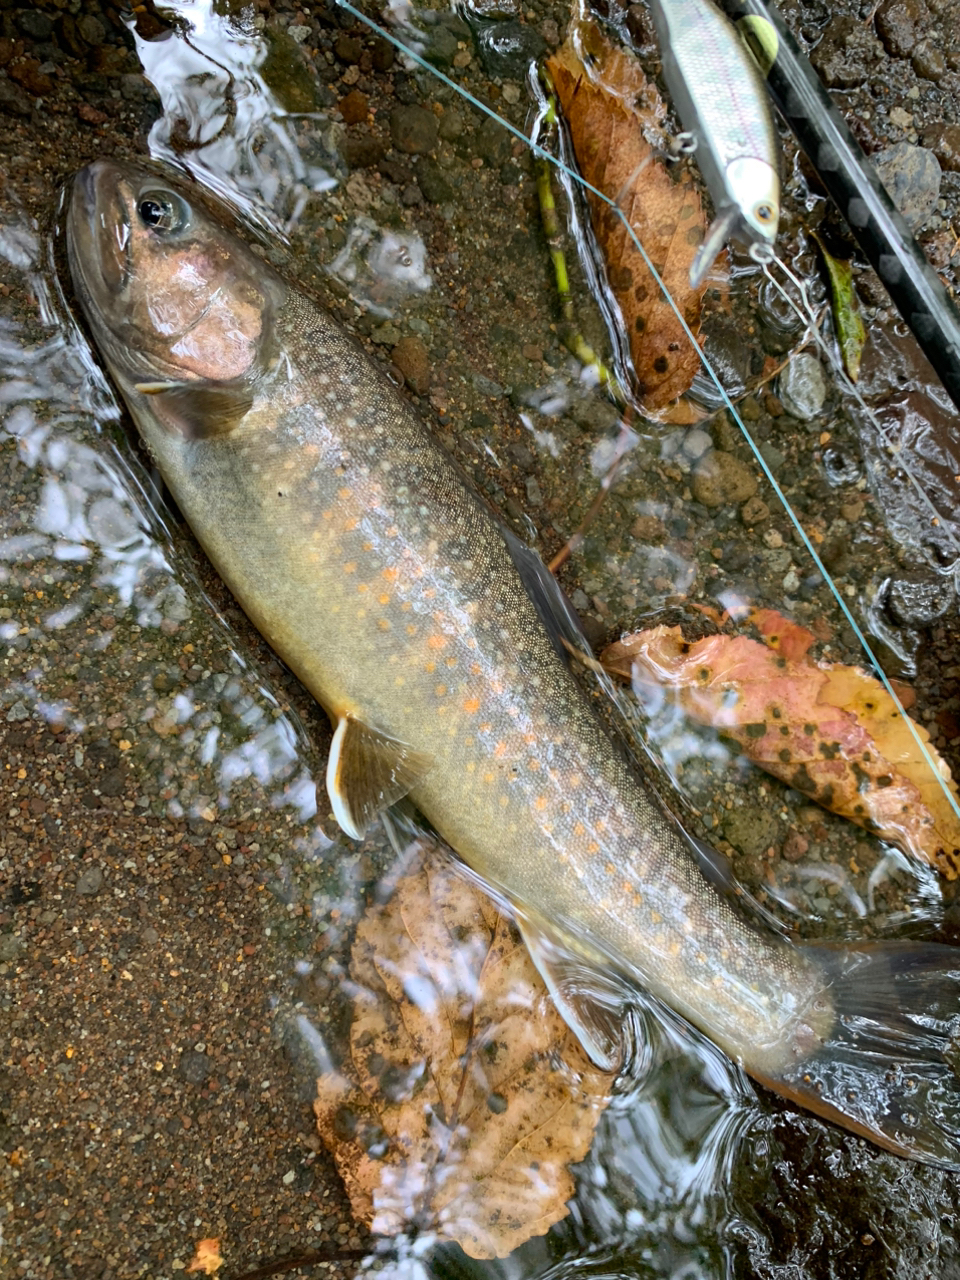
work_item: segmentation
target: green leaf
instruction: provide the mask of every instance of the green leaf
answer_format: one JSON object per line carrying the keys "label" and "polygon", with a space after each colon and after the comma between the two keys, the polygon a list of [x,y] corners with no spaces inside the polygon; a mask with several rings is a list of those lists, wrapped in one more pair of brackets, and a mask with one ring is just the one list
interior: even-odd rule
{"label": "green leaf", "polygon": [[830,254],[820,237],[813,233],[822,255],[829,279],[833,320],[845,370],[853,383],[858,380],[862,353],[866,338],[866,334],[853,281],[852,267],[849,260],[839,259]]}

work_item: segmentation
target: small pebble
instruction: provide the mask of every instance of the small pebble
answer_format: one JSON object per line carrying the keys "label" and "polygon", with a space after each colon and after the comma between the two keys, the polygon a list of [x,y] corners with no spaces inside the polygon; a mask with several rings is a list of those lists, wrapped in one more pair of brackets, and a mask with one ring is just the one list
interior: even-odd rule
{"label": "small pebble", "polygon": [[429,353],[421,338],[415,335],[406,335],[399,340],[392,350],[392,359],[409,386],[416,394],[423,395],[428,392],[431,380],[430,358]]}
{"label": "small pebble", "polygon": [[177,1067],[178,1074],[190,1084],[199,1085],[204,1083],[212,1072],[213,1064],[209,1056],[194,1049],[184,1050]]}
{"label": "small pebble", "polygon": [[695,500],[710,508],[728,505],[741,504],[756,494],[758,482],[748,467],[730,454],[713,450],[701,458],[694,471],[691,480],[691,490]]}
{"label": "small pebble", "polygon": [[740,517],[743,524],[748,527],[757,525],[766,521],[769,517],[769,509],[766,503],[758,496],[754,496],[743,505],[740,512]]}
{"label": "small pebble", "polygon": [[418,106],[401,106],[394,109],[390,116],[390,129],[393,142],[398,149],[408,154],[422,154],[435,150],[438,140],[438,118],[430,111]]}
{"label": "small pebble", "polygon": [[85,869],[81,874],[77,882],[76,889],[77,893],[86,896],[95,896],[100,890],[103,879],[103,873],[99,866],[93,865]]}
{"label": "small pebble", "polygon": [[821,412],[826,396],[826,385],[820,361],[810,353],[799,352],[779,377],[779,397],[786,412],[802,421],[811,421]]}
{"label": "small pebble", "polygon": [[872,161],[893,202],[912,230],[917,230],[936,209],[941,187],[941,168],[933,151],[903,141],[874,155]]}

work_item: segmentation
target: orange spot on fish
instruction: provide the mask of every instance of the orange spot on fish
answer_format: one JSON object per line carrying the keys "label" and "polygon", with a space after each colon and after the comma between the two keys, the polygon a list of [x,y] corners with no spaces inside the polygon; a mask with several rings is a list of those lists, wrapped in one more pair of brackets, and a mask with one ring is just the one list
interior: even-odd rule
{"label": "orange spot on fish", "polygon": [[391,538],[398,536],[399,531],[396,526],[390,526],[386,531],[386,535]]}
{"label": "orange spot on fish", "polygon": [[399,570],[394,567],[387,567],[382,570],[381,576],[388,582],[393,582],[397,580],[399,576]]}
{"label": "orange spot on fish", "polygon": [[597,854],[600,850],[600,846],[596,842],[592,841],[587,845],[587,852],[590,854]]}
{"label": "orange spot on fish", "polygon": [[493,750],[494,757],[498,759],[502,759],[506,753],[507,749],[506,744],[501,741],[496,743]]}
{"label": "orange spot on fish", "polygon": [[417,628],[415,624],[408,624],[406,628],[406,632],[409,636],[413,636],[417,633]]}
{"label": "orange spot on fish", "polygon": [[544,811],[547,807],[548,802],[546,797],[541,795],[537,797],[534,802],[534,806],[537,811],[540,812]]}
{"label": "orange spot on fish", "polygon": [[439,683],[435,688],[435,695],[439,697],[445,696],[447,692],[447,687]]}
{"label": "orange spot on fish", "polygon": [[379,596],[378,600],[381,605],[385,605],[389,603],[390,598],[388,594],[384,593]]}
{"label": "orange spot on fish", "polygon": [[366,583],[358,583],[356,588],[358,593],[366,593],[369,589],[369,585]]}
{"label": "orange spot on fish", "polygon": [[583,837],[585,834],[585,829],[582,823],[578,822],[574,828],[574,835],[577,837]]}
{"label": "orange spot on fish", "polygon": [[432,674],[436,670],[436,664],[431,661],[426,663],[424,668],[426,672]]}
{"label": "orange spot on fish", "polygon": [[623,892],[628,895],[632,895],[634,891],[634,887],[633,884],[627,881],[624,881],[622,887]]}
{"label": "orange spot on fish", "polygon": [[359,524],[359,520],[355,518],[351,518],[344,522],[343,527],[344,532],[351,532],[355,530]]}
{"label": "orange spot on fish", "polygon": [[468,713],[472,714],[478,712],[480,705],[480,701],[476,698],[472,698],[466,700],[463,704],[463,710]]}
{"label": "orange spot on fish", "polygon": [[661,922],[662,916],[656,910],[650,912],[650,919],[653,924],[657,924]]}
{"label": "orange spot on fish", "polygon": [[427,638],[427,644],[429,648],[436,650],[446,647],[448,641],[446,637],[438,634],[433,634]]}
{"label": "orange spot on fish", "polygon": [[338,497],[342,500],[349,499],[352,495],[352,490],[348,487],[343,487],[338,490]]}
{"label": "orange spot on fish", "polygon": [[481,665],[477,663],[472,663],[470,670],[473,675],[479,675],[482,673],[482,669]]}
{"label": "orange spot on fish", "polygon": [[372,550],[374,545],[372,541],[365,541],[362,545],[362,551],[368,552]]}
{"label": "orange spot on fish", "polygon": [[388,619],[382,618],[378,620],[378,626],[380,630],[384,631],[389,630],[391,625]]}
{"label": "orange spot on fish", "polygon": [[348,562],[343,565],[343,573],[350,574],[356,571],[357,566],[356,562]]}
{"label": "orange spot on fish", "polygon": [[538,771],[540,768],[540,762],[534,758],[528,761],[528,768],[532,771]]}

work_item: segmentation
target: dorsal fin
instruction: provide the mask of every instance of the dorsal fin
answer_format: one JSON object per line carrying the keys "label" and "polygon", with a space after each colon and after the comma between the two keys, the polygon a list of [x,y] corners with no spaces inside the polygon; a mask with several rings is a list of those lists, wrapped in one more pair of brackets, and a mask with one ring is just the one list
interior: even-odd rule
{"label": "dorsal fin", "polygon": [[326,784],[334,815],[342,831],[358,840],[377,816],[406,795],[431,766],[431,758],[349,715],[340,717],[332,742],[326,774]]}
{"label": "dorsal fin", "polygon": [[510,530],[501,525],[501,530],[510,555],[531,600],[558,653],[566,662],[571,653],[592,654],[591,646],[583,631],[581,622],[572,605],[554,576],[537,552],[526,544]]}
{"label": "dorsal fin", "polygon": [[254,395],[246,378],[220,382],[205,380],[181,382],[141,382],[133,385],[136,392],[156,399],[162,410],[163,419],[182,433],[187,439],[207,439],[225,436],[237,425],[252,407]]}

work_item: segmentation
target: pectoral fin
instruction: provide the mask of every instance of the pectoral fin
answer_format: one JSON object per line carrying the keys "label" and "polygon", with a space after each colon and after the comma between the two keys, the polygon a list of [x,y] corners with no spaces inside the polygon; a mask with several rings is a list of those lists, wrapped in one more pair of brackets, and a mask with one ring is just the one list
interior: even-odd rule
{"label": "pectoral fin", "polygon": [[691,264],[689,275],[691,288],[698,288],[703,281],[718,255],[735,230],[741,215],[739,210],[734,204],[722,209],[709,228]]}
{"label": "pectoral fin", "polygon": [[227,435],[242,419],[252,407],[254,395],[246,380],[235,381],[143,382],[134,385],[134,390],[141,394],[156,398],[164,419],[189,439],[207,439]]}
{"label": "pectoral fin", "polygon": [[407,794],[431,766],[430,758],[398,740],[388,736],[349,715],[340,718],[333,738],[326,773],[326,784],[334,815],[342,831],[358,840],[376,817]]}
{"label": "pectoral fin", "polygon": [[624,1015],[630,994],[618,976],[603,973],[596,962],[584,959],[564,947],[544,925],[518,913],[517,924],[526,947],[552,998],[557,1009],[594,1064],[604,1071],[620,1071],[634,1056],[630,1032],[634,1023]]}

